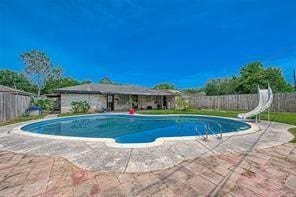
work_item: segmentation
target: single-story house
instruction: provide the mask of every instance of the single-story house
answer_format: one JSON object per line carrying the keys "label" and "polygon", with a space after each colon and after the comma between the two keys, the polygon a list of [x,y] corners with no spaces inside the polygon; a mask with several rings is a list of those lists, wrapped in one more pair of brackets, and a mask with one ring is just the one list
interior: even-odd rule
{"label": "single-story house", "polygon": [[136,109],[170,109],[175,107],[175,96],[177,95],[176,91],[164,90],[158,90],[136,86],[126,85],[98,84],[84,84],[75,86],[57,89],[53,92],[59,96],[60,106],[60,112],[63,113],[70,112],[72,108],[71,103],[74,101],[86,101],[89,103],[91,111],[101,111],[105,110],[112,111],[123,111],[127,110],[131,107],[134,107]]}

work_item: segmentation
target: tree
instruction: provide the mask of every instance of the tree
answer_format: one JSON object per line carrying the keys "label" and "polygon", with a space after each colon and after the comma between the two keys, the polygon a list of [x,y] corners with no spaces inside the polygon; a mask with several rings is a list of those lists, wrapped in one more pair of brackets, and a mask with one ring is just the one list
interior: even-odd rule
{"label": "tree", "polygon": [[37,87],[38,96],[40,96],[41,91],[45,86],[47,81],[51,79],[58,79],[60,76],[61,72],[61,67],[54,68],[50,60],[43,51],[33,50],[33,51],[25,52],[25,53],[21,55],[21,57],[26,67],[25,66],[25,71],[27,75],[28,75],[30,79]]}
{"label": "tree", "polygon": [[237,83],[237,79],[234,75],[232,78],[222,78],[209,80],[206,85],[205,90],[206,95],[220,95],[235,94],[236,92]]}
{"label": "tree", "polygon": [[235,94],[239,93],[240,94],[244,94],[257,93],[257,88],[258,84],[261,88],[267,88],[269,83],[274,92],[291,92],[293,89],[291,85],[285,81],[282,72],[279,68],[274,66],[272,67],[265,68],[261,62],[253,62],[246,65],[241,68],[239,76],[234,76],[231,78],[227,78],[208,80],[210,81],[206,84],[205,91],[207,95],[216,95]]}
{"label": "tree", "polygon": [[51,79],[47,81],[45,86],[42,90],[42,93],[45,94],[49,94],[53,92],[53,90],[57,89],[58,88],[68,87],[77,85],[82,84],[78,81],[73,79],[74,78],[68,77],[64,77],[66,78],[55,79]]}
{"label": "tree", "polygon": [[176,86],[174,84],[170,83],[160,83],[156,85],[153,89],[160,89],[171,90],[175,90],[176,88]]}
{"label": "tree", "polygon": [[238,93],[257,93],[257,88],[258,84],[261,88],[266,88],[269,83],[274,92],[290,92],[292,91],[292,87],[286,82],[284,78],[281,70],[277,67],[269,67],[265,69],[263,68],[263,64],[259,62],[254,62],[249,64],[248,64],[243,67],[240,72],[240,75],[238,79],[238,85],[236,89]]}
{"label": "tree", "polygon": [[99,82],[99,83],[104,84],[113,84],[112,80],[110,78],[106,77],[102,78]]}
{"label": "tree", "polygon": [[191,88],[187,89],[184,89],[183,91],[190,94],[205,94],[205,88]]}
{"label": "tree", "polygon": [[30,83],[30,82],[23,74],[19,73],[10,70],[4,69],[6,70],[0,70],[0,84],[6,86],[29,92],[36,92],[37,88],[37,87]]}

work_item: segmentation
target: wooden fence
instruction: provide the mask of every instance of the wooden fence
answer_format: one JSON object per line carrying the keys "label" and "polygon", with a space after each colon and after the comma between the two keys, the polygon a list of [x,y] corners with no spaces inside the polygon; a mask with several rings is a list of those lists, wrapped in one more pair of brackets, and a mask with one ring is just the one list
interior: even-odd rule
{"label": "wooden fence", "polygon": [[30,104],[30,96],[17,95],[6,93],[0,93],[0,123],[16,117],[22,115],[29,106]]}
{"label": "wooden fence", "polygon": [[[258,103],[258,99],[257,94],[241,94],[239,95],[234,95],[212,96],[195,96],[189,97],[189,101],[193,108],[215,109],[230,110],[237,110],[248,111],[254,109]],[[273,102],[271,106],[271,111],[282,112],[296,112],[296,93],[276,93],[274,95]]]}

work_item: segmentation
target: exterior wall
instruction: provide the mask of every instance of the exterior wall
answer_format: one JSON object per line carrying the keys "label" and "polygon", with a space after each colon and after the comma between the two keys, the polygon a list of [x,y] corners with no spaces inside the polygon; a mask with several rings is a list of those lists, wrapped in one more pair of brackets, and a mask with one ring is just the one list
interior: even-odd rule
{"label": "exterior wall", "polygon": [[[147,109],[148,107],[154,109],[158,109],[158,104],[160,107],[163,106],[163,100],[162,96],[147,96],[139,95],[138,98],[138,108],[141,109]],[[115,111],[125,111],[129,109],[131,107],[131,103],[129,102],[128,102],[124,104],[120,101],[121,96],[119,95],[115,95]],[[167,107],[171,109],[174,109],[175,107],[175,96],[166,96],[167,98]],[[130,100],[130,95],[127,95],[129,98]]]}
{"label": "exterior wall", "polygon": [[139,96],[139,103],[138,105],[139,109],[147,109],[148,107],[152,107],[152,109],[157,109],[158,105],[161,105],[161,97],[159,96]]}
{"label": "exterior wall", "polygon": [[[138,108],[141,109],[139,108],[147,109],[148,105],[150,107],[152,107],[152,109],[157,109],[157,106],[159,102],[157,99],[157,96],[145,96],[139,95],[138,98]],[[130,100],[130,95],[125,95],[129,97],[129,101],[123,104],[121,101],[122,96],[120,95],[115,95],[115,111],[125,111],[129,109],[130,109],[131,105]],[[146,98],[149,97],[151,98]]]}
{"label": "exterior wall", "polygon": [[64,113],[71,112],[71,104],[74,100],[76,102],[85,100],[89,103],[90,107],[90,111],[94,112],[95,111],[99,111],[101,110],[107,106],[107,100],[106,95],[96,94],[61,94],[61,113]]}
{"label": "exterior wall", "polygon": [[175,109],[176,107],[176,105],[175,100],[176,96],[167,96],[167,108],[170,109]]}
{"label": "exterior wall", "polygon": [[117,111],[127,111],[129,108],[130,110],[131,104],[129,103],[130,95],[124,95],[128,97],[128,102],[127,102],[124,104],[120,102],[120,100],[121,96],[119,95],[115,95],[114,102],[114,110]]}
{"label": "exterior wall", "polygon": [[[90,111],[100,111],[104,108],[107,108],[107,95],[97,94],[61,94],[61,113],[64,113],[71,112],[71,104],[74,100],[75,102],[79,101],[83,101],[86,100],[90,105],[91,106]],[[158,109],[158,106],[163,106],[163,100],[162,96],[143,96],[139,95],[138,98],[138,108],[141,109],[148,109],[146,108],[150,107],[153,109]],[[127,111],[131,106],[130,99],[130,95],[115,95],[114,98],[114,110],[117,111]],[[167,100],[167,106],[170,110],[175,108],[175,97],[173,96],[166,96]],[[125,102],[122,102],[121,98],[122,98],[125,97]]]}

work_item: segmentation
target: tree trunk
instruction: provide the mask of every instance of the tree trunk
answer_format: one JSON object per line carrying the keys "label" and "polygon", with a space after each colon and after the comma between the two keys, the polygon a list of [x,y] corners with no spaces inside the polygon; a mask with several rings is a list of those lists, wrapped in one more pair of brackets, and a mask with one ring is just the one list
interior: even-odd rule
{"label": "tree trunk", "polygon": [[38,97],[40,97],[41,91],[40,87],[39,89],[38,87]]}

